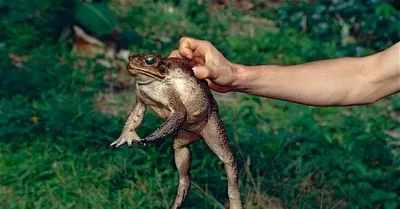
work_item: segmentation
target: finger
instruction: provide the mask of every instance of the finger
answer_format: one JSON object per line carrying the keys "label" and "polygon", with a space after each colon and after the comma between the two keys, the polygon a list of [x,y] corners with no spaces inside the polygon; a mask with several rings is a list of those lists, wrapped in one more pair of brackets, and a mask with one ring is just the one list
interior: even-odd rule
{"label": "finger", "polygon": [[184,37],[180,39],[179,44],[179,51],[181,55],[187,57],[185,58],[191,59],[193,56],[193,51],[196,49],[192,49],[191,43],[192,39],[187,37]]}
{"label": "finger", "polygon": [[179,50],[175,50],[171,52],[168,57],[175,57],[182,58],[181,53],[180,55]]}
{"label": "finger", "polygon": [[201,66],[197,66],[193,67],[193,70],[195,74],[198,79],[206,79],[214,80],[218,78],[219,74],[218,74],[219,72],[214,68],[210,68],[203,66],[199,65]]}
{"label": "finger", "polygon": [[208,42],[206,42],[202,40],[198,40],[193,38],[185,37],[184,37],[180,39],[179,44],[179,50],[181,55],[184,56],[189,59],[192,59],[195,51],[197,54],[197,56],[204,56],[204,51],[203,51],[201,46],[205,46],[203,45]]}

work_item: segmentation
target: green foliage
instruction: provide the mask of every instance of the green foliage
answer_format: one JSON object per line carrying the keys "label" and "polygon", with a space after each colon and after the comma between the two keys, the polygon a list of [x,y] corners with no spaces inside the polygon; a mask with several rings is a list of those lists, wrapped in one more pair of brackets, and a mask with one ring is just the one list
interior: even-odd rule
{"label": "green foliage", "polygon": [[117,26],[117,18],[115,14],[110,10],[107,3],[90,3],[84,2],[86,3],[77,4],[74,13],[74,17],[92,32],[94,32],[99,35],[103,35],[110,34]]}
{"label": "green foliage", "polygon": [[[119,6],[118,1],[77,4],[78,1],[20,0],[16,5],[10,1],[0,0],[0,151],[0,208],[168,208],[172,203],[178,178],[173,161],[172,141],[170,136],[161,148],[136,146],[111,149],[107,146],[118,137],[131,104],[123,99],[119,99],[116,105],[125,109],[116,116],[105,114],[98,103],[97,96],[108,93],[118,98],[118,92],[108,92],[109,86],[103,79],[108,70],[96,63],[96,59],[76,57],[70,53],[72,38],[63,41],[59,39],[62,28],[71,26],[76,21],[86,25],[92,33],[106,34],[119,26],[123,40],[135,52],[160,52],[166,55],[176,47],[180,36],[192,36],[211,41],[232,61],[248,65],[269,63],[282,64],[294,64],[346,55],[359,56],[385,48],[398,39],[397,24],[399,12],[390,4],[380,1],[321,1],[314,4],[281,4],[269,9],[244,12],[231,5],[217,6],[196,1],[138,1],[130,5]],[[399,133],[400,98],[397,94],[368,107],[317,108],[240,94],[216,96],[220,106],[221,114],[240,168],[240,183],[247,208],[265,208],[267,201],[260,198],[268,195],[280,198],[288,208],[378,208],[392,209],[400,207],[400,163],[398,137],[387,132]],[[221,162],[215,157],[202,141],[192,145],[192,173],[194,184],[184,208],[218,208],[227,201],[225,175]],[[139,136],[145,136],[155,129],[162,121],[148,110],[139,131]],[[351,29],[348,34],[340,32],[346,27],[334,19],[328,19],[338,13],[346,24],[360,24],[357,30]],[[299,23],[307,15],[307,28],[303,33]],[[356,41],[343,43],[343,34],[353,36]],[[279,28],[274,28],[270,21],[278,23]],[[20,57],[22,61],[16,60],[13,56]],[[265,1],[257,1],[260,6]]]}
{"label": "green foliage", "polygon": [[365,46],[381,50],[385,48],[388,44],[397,43],[400,39],[400,27],[398,23],[400,20],[400,13],[395,6],[384,0],[368,0],[364,1],[360,0],[342,1],[334,0],[317,1],[313,4],[309,4],[305,2],[288,4],[284,6],[279,6],[270,11],[264,13],[264,16],[272,17],[276,18],[279,26],[283,28],[295,28],[299,31],[303,31],[320,40],[326,42],[333,41],[344,46],[343,50],[338,51],[338,56],[362,56],[369,53],[364,51]]}

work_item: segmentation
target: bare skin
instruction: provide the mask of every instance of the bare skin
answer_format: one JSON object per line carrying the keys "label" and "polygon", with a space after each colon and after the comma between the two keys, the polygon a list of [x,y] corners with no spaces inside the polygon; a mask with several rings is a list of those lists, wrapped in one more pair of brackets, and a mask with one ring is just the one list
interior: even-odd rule
{"label": "bare skin", "polygon": [[265,97],[316,106],[339,106],[371,104],[387,96],[400,92],[400,41],[386,50],[366,57],[354,58],[349,57],[318,61],[296,65],[288,66],[269,65],[247,66],[233,63],[226,59],[210,42],[185,37],[180,40],[179,49],[172,51],[169,57],[185,57],[191,60],[195,74],[198,79],[206,79],[213,90],[220,92],[236,91]]}
{"label": "bare skin", "polygon": [[[238,184],[238,175],[237,166],[227,138],[223,124],[219,117],[218,106],[211,93],[205,81],[196,79],[192,70],[192,66],[187,59],[173,58],[164,59],[157,54],[132,54],[129,58],[128,70],[136,80],[136,102],[126,121],[120,137],[114,142],[110,146],[118,147],[124,144],[130,146],[134,143],[145,144],[161,141],[169,135],[177,131],[177,134],[173,143],[175,162],[179,175],[179,180],[177,193],[172,209],[182,208],[181,207],[188,194],[191,182],[190,173],[191,154],[188,145],[203,138],[210,148],[224,164],[228,181],[228,195],[231,209],[243,209]],[[146,108],[148,107],[160,116],[165,121],[153,133],[141,139],[136,132],[136,128],[141,124]]]}

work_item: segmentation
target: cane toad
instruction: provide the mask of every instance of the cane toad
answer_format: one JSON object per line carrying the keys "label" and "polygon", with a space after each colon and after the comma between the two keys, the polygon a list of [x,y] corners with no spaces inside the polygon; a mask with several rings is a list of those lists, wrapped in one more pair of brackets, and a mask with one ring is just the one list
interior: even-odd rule
{"label": "cane toad", "polygon": [[[239,209],[243,208],[238,185],[238,174],[236,162],[233,154],[229,145],[224,126],[219,116],[218,106],[211,93],[206,81],[196,79],[192,70],[192,66],[188,60],[179,58],[163,58],[158,54],[138,54],[132,53],[129,57],[129,62],[127,68],[129,72],[136,80],[136,102],[130,113],[126,121],[120,137],[114,142],[110,146],[118,147],[124,144],[131,146],[133,142],[145,145],[163,140],[169,135],[177,132],[173,145],[175,162],[179,175],[179,181],[178,188],[174,203],[172,208],[176,209],[181,207],[188,194],[191,182],[190,172],[191,156],[188,145],[203,138],[206,143],[224,164],[228,183],[228,195],[231,209]],[[151,134],[141,139],[137,134],[135,130],[140,124],[146,110],[147,106],[163,119],[163,123]]]}

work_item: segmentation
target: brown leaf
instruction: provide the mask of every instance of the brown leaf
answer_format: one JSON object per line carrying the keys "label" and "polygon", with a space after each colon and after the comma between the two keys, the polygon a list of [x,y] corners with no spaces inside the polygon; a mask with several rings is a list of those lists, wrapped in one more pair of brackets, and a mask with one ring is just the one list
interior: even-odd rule
{"label": "brown leaf", "polygon": [[17,68],[21,68],[25,67],[23,66],[23,62],[27,62],[29,59],[29,57],[27,56],[22,56],[11,53],[8,54],[9,57],[12,61],[13,66]]}
{"label": "brown leaf", "polygon": [[74,52],[80,56],[89,57],[94,57],[98,55],[101,55],[105,53],[105,44],[97,39],[85,33],[81,28],[77,26],[73,26],[73,29],[75,33],[75,40],[72,51]]}

